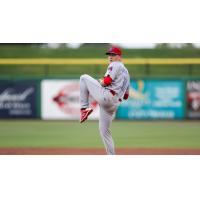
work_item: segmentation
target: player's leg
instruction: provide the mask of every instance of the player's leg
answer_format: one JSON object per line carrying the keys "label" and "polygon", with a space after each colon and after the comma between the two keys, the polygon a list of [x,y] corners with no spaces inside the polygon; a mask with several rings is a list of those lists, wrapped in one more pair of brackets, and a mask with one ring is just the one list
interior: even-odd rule
{"label": "player's leg", "polygon": [[100,134],[103,141],[104,145],[106,149],[107,154],[112,155],[116,154],[115,153],[114,143],[112,137],[110,130],[110,128],[109,130],[113,117],[113,115],[109,113],[102,107],[100,107],[100,111],[99,128]]}
{"label": "player's leg", "polygon": [[95,79],[90,76],[85,74],[80,77],[80,104],[81,108],[88,108],[89,106],[89,93],[99,104],[100,102],[103,94],[103,90],[99,82]]}

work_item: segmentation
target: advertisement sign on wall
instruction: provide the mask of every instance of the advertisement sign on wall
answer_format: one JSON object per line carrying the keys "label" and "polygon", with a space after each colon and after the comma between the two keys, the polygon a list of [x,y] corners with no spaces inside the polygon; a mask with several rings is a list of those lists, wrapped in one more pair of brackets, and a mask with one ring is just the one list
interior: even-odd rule
{"label": "advertisement sign on wall", "polygon": [[[79,80],[43,80],[41,84],[41,115],[43,119],[64,119],[75,120],[79,120],[80,114],[79,93]],[[94,100],[90,98],[90,103],[94,110],[92,114],[90,115],[88,119],[98,119],[99,113],[99,108],[98,104]]]}
{"label": "advertisement sign on wall", "polygon": [[187,84],[187,117],[190,118],[196,119],[200,119],[200,81],[188,81]]}
{"label": "advertisement sign on wall", "polygon": [[35,118],[36,116],[36,85],[34,82],[28,81],[0,81],[0,118]]}
{"label": "advertisement sign on wall", "polygon": [[185,99],[184,90],[184,82],[180,81],[166,80],[140,80],[136,81],[131,81],[130,93],[130,97],[128,101],[124,101],[120,106],[117,113],[117,118],[128,119],[176,119],[174,118],[180,119],[184,118],[184,97]]}

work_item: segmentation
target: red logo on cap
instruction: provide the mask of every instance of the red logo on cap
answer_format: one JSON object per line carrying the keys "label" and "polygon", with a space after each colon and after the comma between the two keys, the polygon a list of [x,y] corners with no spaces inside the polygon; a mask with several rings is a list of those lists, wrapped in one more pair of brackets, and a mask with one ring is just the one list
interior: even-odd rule
{"label": "red logo on cap", "polygon": [[121,49],[117,47],[112,47],[106,52],[107,56],[109,54],[115,54],[121,56],[122,54]]}

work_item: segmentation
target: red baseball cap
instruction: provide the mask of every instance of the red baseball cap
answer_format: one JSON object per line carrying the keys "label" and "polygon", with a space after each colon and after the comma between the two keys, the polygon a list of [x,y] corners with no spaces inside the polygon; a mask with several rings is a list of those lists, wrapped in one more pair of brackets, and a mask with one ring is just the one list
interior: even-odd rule
{"label": "red baseball cap", "polygon": [[121,56],[122,54],[122,52],[120,48],[116,47],[111,47],[106,53],[106,55],[113,54],[115,54]]}

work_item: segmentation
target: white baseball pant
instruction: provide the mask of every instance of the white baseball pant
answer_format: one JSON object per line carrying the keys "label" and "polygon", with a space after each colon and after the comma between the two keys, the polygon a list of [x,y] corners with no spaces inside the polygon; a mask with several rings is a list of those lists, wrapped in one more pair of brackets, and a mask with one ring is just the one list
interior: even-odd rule
{"label": "white baseball pant", "polygon": [[98,81],[90,76],[85,74],[80,77],[80,104],[81,108],[85,108],[89,107],[89,95],[91,95],[98,103],[100,107],[100,108],[99,129],[102,140],[106,149],[107,154],[112,155],[116,154],[115,153],[114,143],[112,137],[111,133],[109,129],[113,118],[113,115],[116,111],[119,104],[119,102],[117,96],[113,96],[109,90],[104,87],[102,87]]}

